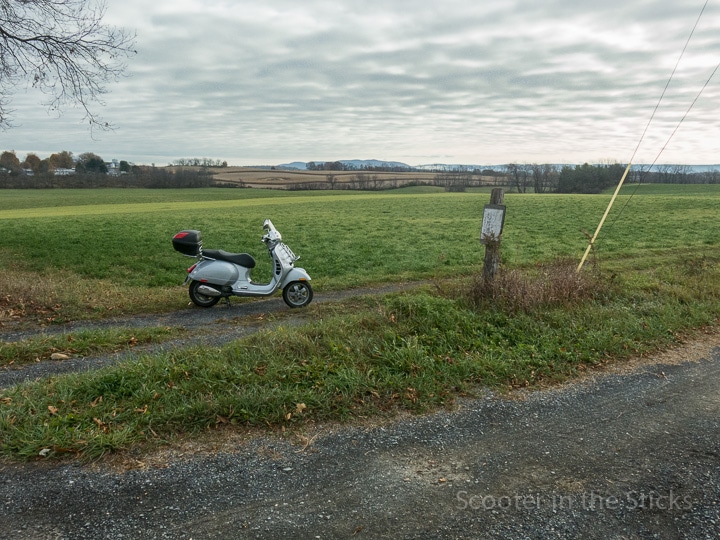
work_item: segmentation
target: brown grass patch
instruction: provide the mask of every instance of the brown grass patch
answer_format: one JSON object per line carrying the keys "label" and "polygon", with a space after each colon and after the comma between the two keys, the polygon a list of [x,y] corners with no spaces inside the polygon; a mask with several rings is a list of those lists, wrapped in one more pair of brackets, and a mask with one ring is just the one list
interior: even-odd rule
{"label": "brown grass patch", "polygon": [[122,286],[107,280],[87,279],[66,271],[59,273],[40,273],[27,270],[12,265],[0,274],[0,326],[4,325],[22,323],[48,324],[73,320],[94,319],[121,314],[158,311],[171,306],[178,308],[186,304],[186,295],[177,288],[161,288],[152,290]]}
{"label": "brown grass patch", "polygon": [[481,273],[476,275],[471,286],[469,297],[469,302],[477,308],[489,302],[509,312],[529,312],[540,307],[551,307],[572,306],[579,302],[604,296],[611,284],[611,280],[603,279],[598,270],[586,267],[583,271],[577,272],[577,261],[560,260],[548,263],[543,263],[529,269],[513,269],[505,271],[501,270],[492,282],[486,284]]}

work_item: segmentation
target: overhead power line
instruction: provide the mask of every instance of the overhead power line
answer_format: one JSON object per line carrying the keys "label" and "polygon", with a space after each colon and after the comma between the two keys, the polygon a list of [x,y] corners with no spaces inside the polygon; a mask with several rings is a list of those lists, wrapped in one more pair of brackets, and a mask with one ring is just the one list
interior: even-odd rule
{"label": "overhead power line", "polygon": [[[637,154],[671,83],[709,2],[706,0],[667,82],[635,149],[620,181],[616,189],[578,266],[577,272],[580,272],[589,254],[593,247],[611,209],[625,181]],[[684,122],[704,91],[720,68],[719,62],[682,117],[655,158],[648,170],[654,166]],[[639,187],[639,182],[635,189],[612,223],[614,224],[620,217]]]}

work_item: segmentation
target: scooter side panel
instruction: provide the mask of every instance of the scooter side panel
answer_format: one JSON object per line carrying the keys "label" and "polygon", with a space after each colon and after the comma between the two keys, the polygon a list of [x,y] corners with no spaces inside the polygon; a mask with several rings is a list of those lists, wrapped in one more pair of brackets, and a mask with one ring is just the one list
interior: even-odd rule
{"label": "scooter side panel", "polygon": [[[233,285],[240,277],[240,267],[228,262],[215,260],[211,261],[201,261],[190,274],[188,278],[198,281],[205,281],[217,285]],[[243,273],[247,274],[247,270]]]}

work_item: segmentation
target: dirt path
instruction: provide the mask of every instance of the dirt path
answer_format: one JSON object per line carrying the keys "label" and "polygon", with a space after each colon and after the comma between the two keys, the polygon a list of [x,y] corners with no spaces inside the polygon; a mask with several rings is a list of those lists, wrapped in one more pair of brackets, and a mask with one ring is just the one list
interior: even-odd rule
{"label": "dirt path", "polygon": [[[255,301],[240,301],[233,299],[228,306],[223,302],[209,309],[190,306],[186,309],[167,313],[129,316],[43,327],[27,328],[0,328],[0,339],[5,342],[12,342],[40,335],[61,334],[86,329],[157,327],[183,328],[183,337],[159,345],[138,347],[116,354],[93,357],[80,357],[59,361],[45,361],[30,365],[0,367],[0,389],[26,381],[66,373],[95,369],[114,363],[129,360],[150,352],[160,352],[204,343],[215,347],[276,324],[290,325],[303,323],[308,317],[306,310],[290,310],[279,296]],[[338,291],[316,293],[314,303],[337,302],[355,296],[398,292],[423,285],[428,282],[410,282]],[[282,315],[277,323],[268,320],[268,315]]]}
{"label": "dirt path", "polygon": [[457,410],[420,417],[406,417],[381,426],[353,427],[319,426],[300,443],[269,436],[239,435],[215,442],[215,448],[202,452],[193,444],[149,456],[136,456],[136,467],[122,472],[108,465],[0,464],[0,539],[312,538],[669,539],[720,539],[720,352],[718,336],[711,336],[621,372],[601,374],[560,388],[509,396],[487,394],[460,402]]}

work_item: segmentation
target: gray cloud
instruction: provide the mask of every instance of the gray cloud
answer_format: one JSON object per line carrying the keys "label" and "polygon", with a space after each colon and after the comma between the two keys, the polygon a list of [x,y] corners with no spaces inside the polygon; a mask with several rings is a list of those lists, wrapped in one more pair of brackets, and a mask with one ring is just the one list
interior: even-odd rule
{"label": "gray cloud", "polygon": [[[601,159],[628,161],[702,6],[668,1],[607,2],[560,0],[538,3],[530,0],[473,2],[466,0],[440,2],[393,0],[355,2],[308,0],[301,3],[288,0],[248,1],[157,0],[151,4],[137,0],[112,4],[108,21],[138,30],[138,55],[129,62],[128,77],[112,87],[102,114],[119,127],[116,132],[100,134],[95,142],[77,123],[77,115],[69,111],[59,119],[51,119],[30,95],[14,103],[23,126],[2,135],[11,147],[35,151],[95,151],[105,157],[163,163],[179,157],[202,155],[240,164],[274,163],[298,159],[380,158],[419,163],[441,161],[490,164],[517,161],[579,162]],[[708,7],[638,160],[652,161],[720,58],[718,8]],[[717,125],[718,83],[714,80],[661,161],[707,163],[718,161]]]}

